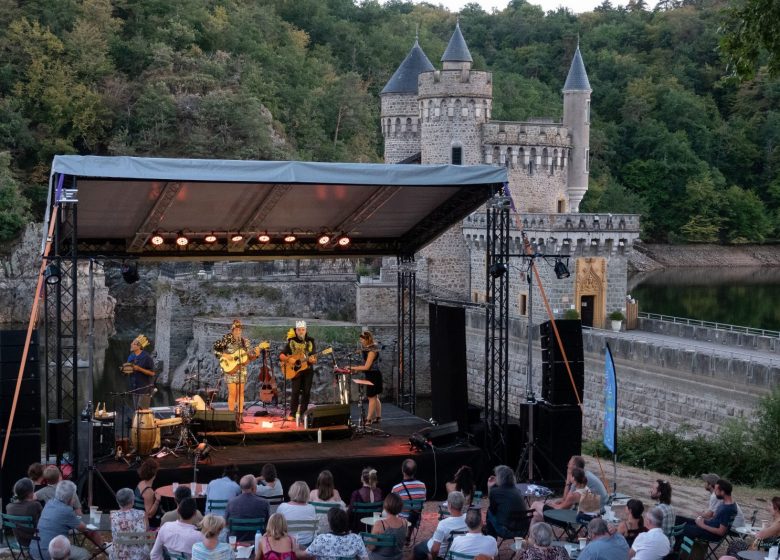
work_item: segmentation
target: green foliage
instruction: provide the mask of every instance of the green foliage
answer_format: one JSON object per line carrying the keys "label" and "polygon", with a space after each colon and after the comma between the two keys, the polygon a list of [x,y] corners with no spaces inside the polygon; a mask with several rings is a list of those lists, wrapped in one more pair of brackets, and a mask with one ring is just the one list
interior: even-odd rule
{"label": "green foliage", "polygon": [[613,321],[621,321],[625,320],[625,315],[619,310],[613,310],[608,316],[608,318]]}
{"label": "green foliage", "polygon": [[759,64],[765,63],[772,74],[777,75],[780,71],[780,4],[774,0],[740,0],[732,3],[725,12],[724,33],[722,41],[723,48],[729,54],[732,71],[744,79],[753,77]]}
{"label": "green foliage", "polygon": [[28,213],[29,203],[21,194],[17,182],[13,176],[9,167],[11,158],[7,152],[0,152],[0,241],[6,242],[14,239],[20,233],[29,217]]}
{"label": "green foliage", "polygon": [[580,319],[580,315],[578,311],[575,309],[570,309],[572,308],[565,310],[563,318],[567,320],[576,320]]}

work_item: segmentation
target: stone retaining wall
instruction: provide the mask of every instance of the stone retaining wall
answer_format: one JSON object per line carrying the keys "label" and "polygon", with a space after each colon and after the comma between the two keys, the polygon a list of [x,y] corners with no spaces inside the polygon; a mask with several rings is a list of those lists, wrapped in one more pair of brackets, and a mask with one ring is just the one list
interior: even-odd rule
{"label": "stone retaining wall", "polygon": [[758,350],[780,354],[780,338],[776,337],[718,329],[702,326],[639,317],[639,330],[690,339],[723,344],[727,348],[737,353],[742,349],[749,350]]}

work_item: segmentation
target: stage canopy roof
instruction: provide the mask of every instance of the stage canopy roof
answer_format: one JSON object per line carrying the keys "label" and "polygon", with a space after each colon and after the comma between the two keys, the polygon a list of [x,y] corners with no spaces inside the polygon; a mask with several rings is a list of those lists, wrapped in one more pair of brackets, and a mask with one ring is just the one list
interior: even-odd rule
{"label": "stage canopy roof", "polygon": [[[148,259],[253,259],[308,256],[411,255],[474,210],[501,189],[508,176],[504,167],[485,166],[360,164],[276,161],[214,160],[84,156],[54,156],[51,175],[49,200],[62,200],[64,189],[75,189],[77,220],[78,256],[99,255]],[[176,240],[182,234],[189,242],[179,246]],[[156,235],[163,242],[157,246],[152,242]],[[287,236],[295,236],[295,241],[283,241]],[[350,241],[343,245],[338,241],[346,237]],[[213,234],[216,240],[208,242],[207,237]],[[331,239],[320,244],[323,235]]]}

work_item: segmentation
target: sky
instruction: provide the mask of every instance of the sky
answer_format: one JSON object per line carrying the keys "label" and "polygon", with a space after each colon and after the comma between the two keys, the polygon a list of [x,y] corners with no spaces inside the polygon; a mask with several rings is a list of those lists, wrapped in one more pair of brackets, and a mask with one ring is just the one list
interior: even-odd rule
{"label": "sky", "polygon": [[[591,11],[597,6],[601,4],[603,0],[528,0],[529,3],[542,6],[543,11],[554,10],[562,5],[568,8],[575,13],[579,13]],[[442,4],[452,12],[458,12],[465,4],[474,2],[479,3],[486,12],[491,12],[494,8],[501,9],[505,8],[510,0],[471,0],[471,2],[467,0],[426,0],[435,5]],[[616,7],[625,3],[620,0],[617,1],[613,0],[612,5]]]}

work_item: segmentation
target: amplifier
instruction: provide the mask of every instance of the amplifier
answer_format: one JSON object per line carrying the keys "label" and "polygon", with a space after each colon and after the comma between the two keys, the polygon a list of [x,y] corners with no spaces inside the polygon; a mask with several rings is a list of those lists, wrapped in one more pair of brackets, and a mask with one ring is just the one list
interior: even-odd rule
{"label": "amplifier", "polygon": [[327,426],[347,425],[350,417],[350,404],[326,404],[324,405],[318,405],[313,408],[308,409],[305,414],[308,419],[307,424],[309,428],[317,428]]}
{"label": "amplifier", "polygon": [[200,431],[209,432],[232,432],[236,431],[236,413],[228,410],[214,409],[209,410],[200,410],[196,411],[193,417],[193,423],[199,426]]}

